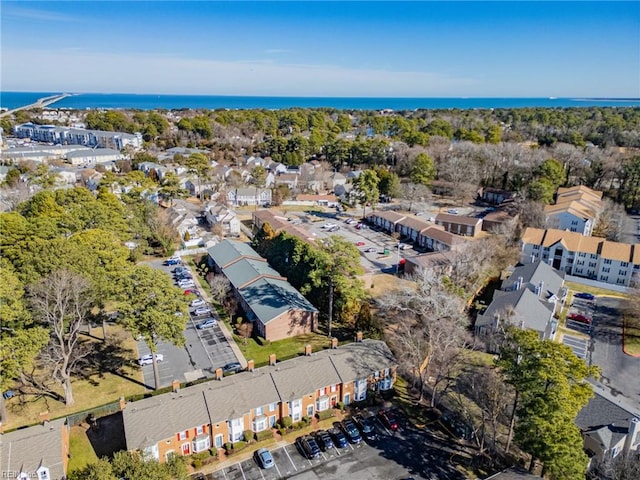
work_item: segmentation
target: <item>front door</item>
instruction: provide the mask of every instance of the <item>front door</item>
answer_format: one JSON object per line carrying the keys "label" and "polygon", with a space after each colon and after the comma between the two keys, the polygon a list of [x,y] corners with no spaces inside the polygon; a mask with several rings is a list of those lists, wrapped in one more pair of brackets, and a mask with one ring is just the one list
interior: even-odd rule
{"label": "front door", "polygon": [[190,444],[188,443],[186,443],[182,445],[182,452],[183,456],[189,455],[190,453]]}

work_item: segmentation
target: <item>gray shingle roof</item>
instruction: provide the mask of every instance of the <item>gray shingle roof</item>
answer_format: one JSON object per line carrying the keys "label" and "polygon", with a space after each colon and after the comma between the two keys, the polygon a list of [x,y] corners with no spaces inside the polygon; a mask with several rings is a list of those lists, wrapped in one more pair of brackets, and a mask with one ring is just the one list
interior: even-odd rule
{"label": "gray shingle roof", "polygon": [[513,290],[520,276],[523,280],[523,286],[534,292],[537,286],[542,282],[544,293],[543,298],[548,298],[552,295],[557,295],[562,286],[564,279],[564,273],[555,270],[547,264],[538,260],[536,262],[524,265],[520,265],[515,268],[513,272],[502,284],[502,290],[509,291]]}
{"label": "gray shingle roof", "polygon": [[265,324],[287,311],[291,309],[314,312],[318,311],[309,301],[286,281],[272,278],[261,278],[238,290],[239,292],[260,321]]}
{"label": "gray shingle roof", "polygon": [[226,377],[221,381],[212,381],[200,386],[204,395],[211,414],[211,419],[214,424],[239,417],[255,408],[279,402],[280,398],[271,376],[264,368],[251,372],[246,372]]}
{"label": "gray shingle roof", "polygon": [[[517,291],[507,292],[496,291],[493,301],[482,315],[478,315],[476,322],[476,326],[485,326],[493,324],[495,318],[497,314],[502,321],[509,320],[512,324],[535,330],[539,332],[545,332],[547,323],[550,318],[554,308],[553,304],[539,298],[532,292],[524,287]],[[510,319],[508,312],[512,312]]]}
{"label": "gray shingle roof", "polygon": [[156,396],[128,404],[123,411],[123,418],[127,448],[131,450],[144,448],[155,444],[161,440],[169,438],[178,433],[197,426],[209,424],[209,418],[203,394],[199,389],[189,389],[185,388],[179,392]]}
{"label": "gray shingle roof", "polygon": [[67,428],[65,424],[66,419],[58,419],[45,424],[18,430],[0,435],[0,472],[21,472],[34,474],[40,466],[48,467],[51,478],[63,478],[65,474],[62,455],[66,454],[62,439],[62,429]]}
{"label": "gray shingle roof", "polygon": [[630,420],[639,412],[633,413],[607,399],[596,392],[594,396],[589,402],[578,414],[575,421],[576,424],[585,434],[597,439],[604,449],[608,449],[617,444],[628,432]]}
{"label": "gray shingle roof", "polygon": [[361,342],[353,343],[337,349],[326,350],[321,353],[330,357],[337,370],[338,374],[343,382],[348,382],[368,377],[374,371],[379,371],[393,367],[396,363],[395,359],[385,342],[376,340],[367,339]]}
{"label": "gray shingle roof", "polygon": [[227,239],[208,249],[209,255],[220,268],[223,268],[232,262],[244,256],[264,261],[249,245],[241,242],[232,242]]}

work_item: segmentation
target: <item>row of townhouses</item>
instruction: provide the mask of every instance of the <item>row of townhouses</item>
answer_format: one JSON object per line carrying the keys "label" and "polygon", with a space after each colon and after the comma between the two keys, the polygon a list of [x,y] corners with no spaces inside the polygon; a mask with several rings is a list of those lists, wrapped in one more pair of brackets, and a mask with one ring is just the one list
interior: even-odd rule
{"label": "row of townhouses", "polygon": [[269,341],[273,341],[316,331],[319,311],[299,292],[246,243],[225,240],[208,249],[209,263],[216,273],[223,274],[229,281],[240,306],[244,311],[248,320],[254,323],[254,332]]}
{"label": "row of townhouses", "polygon": [[365,400],[371,392],[391,389],[394,383],[396,362],[384,341],[364,340],[359,337],[357,342],[338,347],[335,338],[331,348],[313,353],[310,346],[306,346],[305,355],[281,362],[276,362],[275,354],[271,356],[270,365],[253,370],[251,360],[247,371],[228,377],[222,377],[222,371],[217,372],[218,380],[128,404],[123,411],[123,418],[127,449],[142,452],[162,462],[174,455],[186,455],[204,451],[212,447],[221,448],[228,442],[233,443],[243,440],[245,431],[260,432],[273,428],[282,418],[289,417],[293,423],[335,407],[340,401],[344,404]]}
{"label": "row of townhouses", "polygon": [[113,132],[64,127],[51,125],[39,125],[31,123],[26,123],[14,127],[14,133],[19,138],[28,138],[32,140],[41,142],[65,145],[80,145],[115,149],[119,151],[130,145],[134,149],[142,148],[143,143],[142,135],[139,133],[132,134],[121,132]]}
{"label": "row of townhouses", "polygon": [[563,230],[527,228],[522,236],[521,242],[522,256],[521,263],[529,263],[536,260],[541,260],[556,269],[571,275],[627,287],[637,283],[640,272],[640,244],[628,244],[609,241],[602,238],[587,236],[580,233]]}
{"label": "row of townhouses", "polygon": [[[446,230],[463,231],[473,235],[481,230],[481,219],[474,219],[473,223],[467,221],[468,217],[449,215],[436,217],[435,221],[440,221],[440,225],[422,220],[412,215],[398,213],[393,211],[375,211],[367,214],[367,220],[371,223],[390,233],[397,232],[403,237],[415,243],[419,246],[432,251],[445,251],[454,249],[466,241],[463,236]],[[457,217],[457,222],[448,217]]]}

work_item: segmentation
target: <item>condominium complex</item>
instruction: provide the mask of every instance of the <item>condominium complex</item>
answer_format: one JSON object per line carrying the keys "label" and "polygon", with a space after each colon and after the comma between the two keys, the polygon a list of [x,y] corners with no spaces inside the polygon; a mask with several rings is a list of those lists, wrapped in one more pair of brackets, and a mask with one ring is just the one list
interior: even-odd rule
{"label": "condominium complex", "polygon": [[547,223],[550,228],[562,230],[567,230],[589,236],[591,235],[596,222],[602,208],[602,192],[596,191],[582,185],[568,188],[559,188],[557,192],[556,201],[554,205],[549,205],[545,207],[545,213],[547,217]]}
{"label": "condominium complex", "polygon": [[20,138],[28,138],[35,141],[57,144],[68,145],[80,145],[93,147],[108,148],[114,149],[119,151],[130,145],[135,149],[142,147],[143,141],[141,133],[132,134],[121,132],[113,132],[73,128],[50,125],[39,125],[31,123],[26,123],[16,126],[14,129],[15,135]]}
{"label": "condominium complex", "polygon": [[628,244],[608,241],[602,238],[586,236],[580,233],[562,230],[527,228],[523,234],[521,242],[523,263],[529,263],[538,259],[567,274],[627,287],[636,284],[640,281],[640,244]]}

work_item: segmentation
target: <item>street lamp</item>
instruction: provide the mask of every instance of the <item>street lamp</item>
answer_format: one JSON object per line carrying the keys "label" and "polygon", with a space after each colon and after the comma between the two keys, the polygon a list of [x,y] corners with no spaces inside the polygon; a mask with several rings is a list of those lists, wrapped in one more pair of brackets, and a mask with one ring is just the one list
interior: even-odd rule
{"label": "street lamp", "polygon": [[400,247],[401,245],[400,241],[397,245],[397,257],[396,272],[396,276],[397,276],[399,272],[400,258]]}

